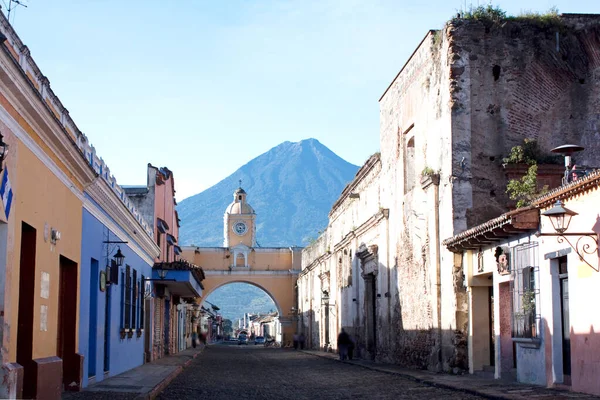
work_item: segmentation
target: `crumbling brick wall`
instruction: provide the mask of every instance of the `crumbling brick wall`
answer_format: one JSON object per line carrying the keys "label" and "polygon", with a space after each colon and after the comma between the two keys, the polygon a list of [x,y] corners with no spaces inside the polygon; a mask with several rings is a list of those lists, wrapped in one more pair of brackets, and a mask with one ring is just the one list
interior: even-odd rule
{"label": "crumbling brick wall", "polygon": [[[453,21],[444,30],[448,45],[447,49],[450,66],[450,80],[454,145],[453,176],[468,178],[472,186],[473,206],[467,211],[465,227],[471,227],[495,217],[506,210],[506,179],[501,167],[502,160],[513,146],[521,144],[525,138],[536,139],[542,151],[548,153],[552,148],[568,143],[582,144],[587,149],[576,156],[579,164],[600,166],[600,135],[598,130],[600,95],[600,16],[566,14],[554,23],[543,25],[536,21],[505,21],[498,23],[464,20]],[[457,128],[469,126],[468,132]],[[465,160],[461,166],[462,156]]]}

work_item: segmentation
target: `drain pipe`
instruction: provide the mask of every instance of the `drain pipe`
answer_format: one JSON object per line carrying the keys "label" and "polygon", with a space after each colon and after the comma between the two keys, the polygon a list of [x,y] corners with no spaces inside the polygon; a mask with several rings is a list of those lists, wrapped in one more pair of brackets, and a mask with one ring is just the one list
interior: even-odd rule
{"label": "drain pipe", "polygon": [[439,369],[443,371],[442,340],[442,309],[441,278],[441,243],[440,239],[439,208],[439,188],[440,176],[436,175],[432,176],[434,193],[434,207],[435,229],[435,242],[436,256],[435,260],[436,266],[436,283],[437,305],[437,318],[438,338],[439,346],[438,355]]}

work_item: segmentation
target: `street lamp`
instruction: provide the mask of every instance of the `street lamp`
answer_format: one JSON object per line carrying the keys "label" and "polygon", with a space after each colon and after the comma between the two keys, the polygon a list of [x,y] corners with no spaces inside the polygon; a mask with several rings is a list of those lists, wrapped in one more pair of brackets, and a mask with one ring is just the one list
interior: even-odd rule
{"label": "street lamp", "polygon": [[[598,260],[598,234],[594,232],[580,232],[566,233],[572,217],[579,214],[565,207],[563,202],[558,200],[553,207],[540,214],[548,217],[556,233],[538,233],[537,236],[556,236],[559,243],[566,241],[573,250],[574,250],[581,260],[597,271],[600,270],[593,267],[583,256],[595,254]],[[578,238],[574,245],[568,240],[567,236],[577,236]],[[586,239],[588,243],[581,242]]]}
{"label": "street lamp", "polygon": [[556,232],[563,234],[568,228],[572,217],[579,214],[575,212],[566,208],[561,200],[557,200],[552,208],[542,213],[542,215],[549,217],[552,225]]}

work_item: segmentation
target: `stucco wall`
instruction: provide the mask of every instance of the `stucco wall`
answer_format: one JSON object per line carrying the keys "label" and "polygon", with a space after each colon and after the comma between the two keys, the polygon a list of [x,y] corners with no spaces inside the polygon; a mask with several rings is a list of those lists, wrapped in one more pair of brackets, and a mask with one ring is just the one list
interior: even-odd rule
{"label": "stucco wall", "polygon": [[[568,275],[571,363],[572,390],[600,395],[600,383],[597,378],[599,371],[600,358],[600,317],[591,305],[597,303],[600,298],[597,288],[600,284],[600,280],[598,252],[591,240],[584,238],[577,244],[578,236],[568,238],[579,250],[591,266],[580,260],[579,256],[573,250],[567,255]],[[547,372],[548,385],[554,380],[562,382],[562,357],[561,353],[562,339],[560,315],[560,291],[558,283],[558,266],[550,260],[543,260],[542,271],[548,271],[541,290],[543,311],[542,318],[548,325],[546,330],[554,342],[547,350],[548,357],[552,357],[554,365],[549,365]],[[563,199],[565,207],[578,213],[571,221],[568,232],[593,232],[600,233],[600,215],[597,205],[600,201],[600,190],[595,184],[583,193]],[[556,237],[540,237],[540,256],[563,249],[570,249],[566,242],[558,243]],[[542,216],[541,232],[554,232],[548,219]],[[591,244],[590,255],[583,251],[583,244]]]}
{"label": "stucco wall", "polygon": [[[91,349],[90,344],[95,345],[96,383],[104,379],[104,353],[105,311],[106,297],[110,290],[110,345],[109,376],[113,376],[140,365],[144,363],[144,339],[145,331],[139,338],[135,332],[132,338],[120,339],[122,294],[125,285],[119,273],[119,285],[109,285],[104,293],[100,291],[97,278],[92,275],[99,274],[98,270],[93,271],[93,260],[97,260],[99,269],[104,269],[106,265],[106,247],[103,243],[110,232],[110,240],[124,240],[117,236],[87,210],[83,210],[83,224],[82,259],[80,281],[80,286],[83,290],[80,301],[80,312],[79,351],[84,357],[84,374],[83,387],[88,385],[89,364]],[[129,244],[120,244],[119,247],[125,256],[124,266],[120,268],[121,272],[125,271],[125,263],[131,267],[131,272],[137,271],[137,287],[140,288],[142,275],[150,278],[152,274],[151,263],[145,261],[129,248]],[[95,332],[90,332],[90,326],[95,325],[89,317],[96,314]],[[95,311],[89,307],[95,295]],[[151,318],[151,310],[145,310],[145,318]],[[138,295],[137,303],[138,317],[141,303]],[[111,245],[112,255],[116,251],[116,247]],[[131,237],[125,239],[132,243]],[[147,256],[148,260],[152,260],[152,256]],[[137,322],[133,315],[132,320]]]}
{"label": "stucco wall", "polygon": [[[19,142],[12,150],[18,164],[10,170],[12,189],[15,194],[9,223],[12,227],[12,234],[14,238],[12,259],[9,263],[13,288],[10,293],[10,323],[10,337],[8,361],[12,362],[16,361],[17,329],[19,294],[18,290],[21,240],[21,221],[25,222],[36,229],[36,276],[26,278],[35,280],[33,359],[57,355],[56,345],[58,302],[59,259],[61,255],[78,264],[80,260],[82,205],[81,200],[52,173],[29,149]],[[41,272],[49,273],[49,297],[44,299],[41,295]],[[52,228],[61,232],[61,240],[54,246],[43,231]],[[41,329],[40,310],[42,305],[47,306],[47,329]]]}

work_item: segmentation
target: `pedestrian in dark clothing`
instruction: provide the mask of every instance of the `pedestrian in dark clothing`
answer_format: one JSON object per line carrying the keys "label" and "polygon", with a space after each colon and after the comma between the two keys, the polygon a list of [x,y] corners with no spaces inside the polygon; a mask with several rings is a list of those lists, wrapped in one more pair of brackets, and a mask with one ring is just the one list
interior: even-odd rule
{"label": "pedestrian in dark clothing", "polygon": [[339,354],[340,360],[344,360],[347,358],[348,354],[348,349],[351,342],[350,336],[347,334],[344,328],[343,327],[337,339],[337,343]]}
{"label": "pedestrian in dark clothing", "polygon": [[351,360],[353,359],[354,350],[355,346],[354,339],[349,335],[348,334],[349,339],[348,352],[348,359]]}
{"label": "pedestrian in dark clothing", "polygon": [[297,350],[298,348],[299,341],[299,337],[298,333],[294,333],[293,336],[293,346],[294,350]]}
{"label": "pedestrian in dark clothing", "polygon": [[192,344],[193,348],[195,348],[197,347],[197,343],[198,333],[195,331],[193,331],[192,336]]}
{"label": "pedestrian in dark clothing", "polygon": [[301,350],[305,349],[304,348],[305,342],[305,337],[304,333],[300,333],[299,338],[299,345]]}

